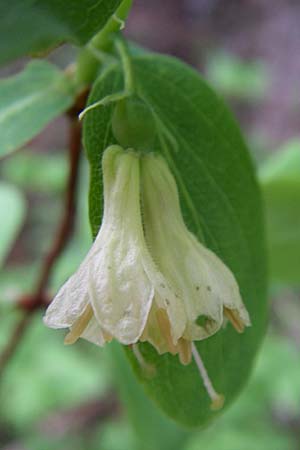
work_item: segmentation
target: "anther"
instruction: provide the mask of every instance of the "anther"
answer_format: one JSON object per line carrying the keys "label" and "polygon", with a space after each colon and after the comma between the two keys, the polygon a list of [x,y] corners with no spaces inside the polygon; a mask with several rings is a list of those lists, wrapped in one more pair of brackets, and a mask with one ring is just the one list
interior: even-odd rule
{"label": "anther", "polygon": [[234,310],[224,307],[224,314],[226,317],[231,323],[235,329],[238,333],[243,333],[244,331],[245,326],[241,319],[240,318],[238,312],[235,310]]}
{"label": "anther", "polygon": [[191,361],[192,357],[192,353],[191,342],[183,338],[180,338],[178,341],[178,348],[179,358],[180,362],[184,365],[188,365]]}
{"label": "anther", "polygon": [[72,327],[70,331],[66,336],[64,340],[64,344],[69,345],[73,344],[77,341],[84,331],[88,325],[93,316],[93,310],[90,304],[88,304],[85,309],[83,313],[75,322],[72,326]]}
{"label": "anther", "polygon": [[158,324],[161,331],[166,340],[169,352],[174,355],[178,353],[178,347],[174,345],[171,334],[171,328],[170,324],[169,319],[165,310],[161,308],[157,310],[156,315]]}

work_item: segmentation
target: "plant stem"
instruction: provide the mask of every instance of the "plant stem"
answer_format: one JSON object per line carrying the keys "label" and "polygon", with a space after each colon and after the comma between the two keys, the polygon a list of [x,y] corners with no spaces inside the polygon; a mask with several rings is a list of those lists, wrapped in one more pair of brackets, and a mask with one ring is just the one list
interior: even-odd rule
{"label": "plant stem", "polygon": [[126,42],[125,41],[125,40],[119,37],[116,41],[115,45],[118,52],[120,56],[123,68],[124,78],[124,90],[128,96],[132,95],[134,92],[134,77],[131,59]]}
{"label": "plant stem", "polygon": [[119,7],[116,12],[109,20],[102,30],[92,38],[91,42],[94,48],[104,51],[108,52],[112,50],[113,44],[111,37],[112,34],[118,32],[123,27],[132,5],[132,0],[124,0]]}
{"label": "plant stem", "polygon": [[101,106],[105,106],[111,103],[116,103],[119,101],[131,96],[135,90],[134,75],[130,56],[126,42],[123,38],[119,36],[115,40],[115,46],[121,60],[124,77],[124,87],[122,91],[116,92],[108,95],[96,102],[86,107],[79,115],[79,120],[82,120],[85,115],[90,111]]}
{"label": "plant stem", "polygon": [[133,0],[123,0],[116,12],[109,20],[101,31],[94,36],[85,48],[80,51],[77,62],[77,80],[79,84],[90,85],[95,79],[101,65],[103,65],[111,60],[111,54],[113,50],[113,41],[111,38],[112,35],[122,29],[122,24],[124,24],[132,5]]}

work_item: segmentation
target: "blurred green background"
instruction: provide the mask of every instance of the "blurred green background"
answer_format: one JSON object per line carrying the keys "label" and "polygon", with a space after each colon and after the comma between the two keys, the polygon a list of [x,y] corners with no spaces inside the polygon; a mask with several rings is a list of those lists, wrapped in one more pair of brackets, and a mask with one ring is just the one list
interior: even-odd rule
{"label": "blurred green background", "polygon": [[[76,346],[64,347],[62,332],[47,329],[42,322],[40,313],[36,313],[22,341],[0,380],[0,448],[7,450],[128,450],[200,450],[204,448],[208,450],[296,450],[300,448],[300,208],[300,180],[299,97],[294,96],[299,90],[300,55],[298,50],[300,10],[298,2],[277,2],[277,8],[273,8],[273,2],[263,1],[204,0],[186,1],[169,0],[164,2],[140,0],[136,4],[127,26],[127,34],[138,42],[154,49],[178,55],[198,68],[231,105],[241,124],[256,163],[266,208],[266,223],[270,268],[270,319],[269,330],[247,387],[230,409],[213,424],[200,431],[183,430],[163,416],[146,397],[131,372],[119,347],[112,343],[102,350],[81,340]],[[13,306],[19,297],[32,291],[40,264],[51,243],[63,209],[63,197],[68,167],[66,157],[66,123],[63,117],[52,124],[28,146],[0,163],[0,265],[0,350],[4,347],[20,315]],[[56,265],[50,288],[50,296],[76,268],[91,244],[87,207],[88,169],[86,161],[82,156],[76,229],[71,241]],[[63,67],[72,57],[75,49],[65,46],[55,52],[50,58]],[[23,59],[1,72],[3,76],[15,72],[25,63]]]}

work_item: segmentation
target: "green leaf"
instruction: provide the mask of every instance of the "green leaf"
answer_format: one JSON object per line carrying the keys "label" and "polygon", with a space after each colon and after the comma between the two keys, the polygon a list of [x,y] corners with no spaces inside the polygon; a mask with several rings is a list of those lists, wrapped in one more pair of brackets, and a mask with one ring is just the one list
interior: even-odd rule
{"label": "green leaf", "polygon": [[22,194],[12,185],[1,182],[0,185],[0,215],[1,219],[0,238],[0,265],[1,267],[19,231],[24,219],[25,211],[25,203]]}
{"label": "green leaf", "polygon": [[11,60],[30,53],[42,52],[65,41],[69,41],[78,45],[83,45],[97,32],[101,29],[120,4],[122,0],[70,0],[66,1],[56,0],[12,0],[8,2],[1,1],[0,8],[0,63],[4,63]]}
{"label": "green leaf", "polygon": [[27,65],[25,69],[20,73],[12,77],[0,81],[0,157],[3,156],[24,144],[40,132],[49,122],[69,108],[72,104],[74,99],[75,93],[71,85],[71,80],[62,72],[53,65],[44,61],[36,61]]}
{"label": "green leaf", "polygon": [[[266,291],[265,254],[262,218],[261,198],[248,152],[237,125],[224,104],[193,69],[173,58],[155,55],[133,57],[133,68],[138,94],[151,108],[156,118],[158,138],[154,150],[162,152],[167,159],[178,183],[182,208],[187,226],[195,234],[229,266],[237,278],[243,299],[249,311],[253,325],[240,336],[228,325],[212,337],[196,344],[208,371],[218,391],[225,395],[227,406],[233,401],[248,379],[255,355],[263,337],[266,325]],[[210,402],[194,363],[182,367],[177,358],[168,354],[161,356],[148,344],[142,344],[140,348],[146,360],[156,366],[156,375],[152,379],[146,378],[129,348],[127,352],[135,372],[149,394],[168,415],[187,426],[200,426],[218,414],[210,410]],[[95,109],[86,115],[84,127],[84,140],[91,169],[90,202],[90,220],[95,237],[101,221],[102,207],[101,155],[104,149],[114,141],[111,130],[111,117],[113,105]],[[89,104],[123,88],[122,70],[117,66],[111,66],[100,76],[90,95]]]}
{"label": "green leaf", "polygon": [[270,273],[272,281],[283,284],[287,284],[300,285],[300,175],[300,143],[299,139],[295,139],[286,144],[280,151],[268,159],[260,169],[259,173],[263,191],[266,210],[266,217]]}

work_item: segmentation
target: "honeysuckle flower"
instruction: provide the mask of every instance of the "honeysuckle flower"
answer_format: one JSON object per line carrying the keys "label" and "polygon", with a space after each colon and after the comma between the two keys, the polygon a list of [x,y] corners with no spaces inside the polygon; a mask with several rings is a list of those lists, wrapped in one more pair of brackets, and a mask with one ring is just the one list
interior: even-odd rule
{"label": "honeysuckle flower", "polygon": [[148,255],[143,234],[140,207],[140,198],[139,159],[134,152],[124,152],[119,146],[112,146],[105,151],[102,163],[104,191],[104,210],[101,228],[90,250],[77,271],[65,284],[60,290],[46,312],[44,320],[49,327],[64,328],[68,326],[71,330],[65,339],[65,343],[74,343],[80,336],[102,346],[107,341],[115,338],[124,344],[136,343],[145,326],[151,305],[153,294],[153,287],[145,271],[143,257]]}
{"label": "honeysuckle flower", "polygon": [[[47,325],[54,328],[70,328],[70,332],[65,339],[65,343],[70,344],[82,337],[101,346],[114,337],[123,344],[135,344],[145,329],[155,291],[158,296],[166,284],[164,277],[156,268],[148,251],[144,237],[140,201],[140,159],[134,151],[125,152],[120,146],[112,146],[105,151],[102,163],[104,191],[104,209],[102,225],[92,247],[76,272],[62,287],[48,308],[44,320]],[[173,294],[165,287],[170,298],[174,301]]]}
{"label": "honeysuckle flower", "polygon": [[[222,406],[222,398],[214,389],[193,341],[205,339],[218,331],[224,322],[225,315],[239,332],[251,323],[240,296],[238,286],[232,273],[216,255],[201,244],[187,229],[181,214],[176,182],[163,158],[152,154],[140,155],[132,150],[124,151],[121,147],[114,145],[105,150],[102,162],[104,193],[104,210],[102,224],[93,245],[78,269],[62,287],[48,308],[44,320],[47,325],[54,328],[70,328],[64,343],[71,344],[81,337],[102,346],[114,338],[126,345],[147,341],[155,347],[159,354],[167,353],[178,354],[182,364],[189,364],[193,356],[214,406]],[[141,365],[145,365],[139,349],[134,345],[134,351]]]}
{"label": "honeysuckle flower", "polygon": [[164,302],[159,296],[155,296],[146,327],[141,338],[150,341],[160,354],[168,351],[174,354],[178,353],[182,363],[190,363],[192,351],[191,342],[204,339],[219,331],[224,321],[224,315],[230,320],[238,332],[242,332],[245,326],[250,326],[250,321],[248,313],[242,302],[237,283],[232,273],[222,261],[211,251],[200,243],[193,234],[189,232],[184,222],[180,208],[178,193],[175,180],[163,158],[153,154],[142,158],[142,192],[144,227],[147,244],[157,268],[161,271],[174,295],[171,301],[165,295]]}

